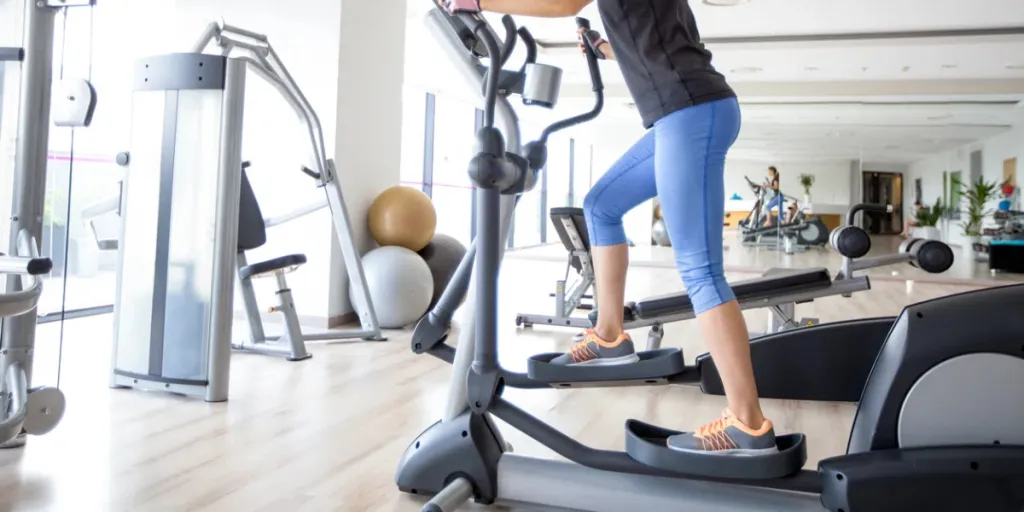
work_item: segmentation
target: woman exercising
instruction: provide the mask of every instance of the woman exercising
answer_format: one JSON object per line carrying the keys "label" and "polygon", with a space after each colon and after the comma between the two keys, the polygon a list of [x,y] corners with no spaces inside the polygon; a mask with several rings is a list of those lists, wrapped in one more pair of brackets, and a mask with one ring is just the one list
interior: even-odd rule
{"label": "woman exercising", "polygon": [[[735,93],[711,64],[711,55],[702,44],[693,13],[686,0],[596,0],[611,42],[605,40],[595,31],[579,32],[597,49],[600,58],[617,61],[648,132],[597,182],[584,201],[584,208],[592,242],[599,310],[598,324],[555,363],[571,365],[629,364],[638,361],[631,338],[623,330],[622,308],[628,260],[627,243],[622,220],[625,213],[655,196],[659,198],[680,274],[691,299],[703,337],[707,340],[724,385],[729,406],[720,418],[692,432],[670,438],[667,445],[672,449],[705,454],[757,455],[777,451],[772,423],[762,415],[751,363],[748,331],[738,303],[723,273],[724,166],[726,154],[738,136],[742,117]],[[594,0],[437,0],[450,12],[478,12],[482,10],[506,14],[546,17],[573,17]]]}
{"label": "woman exercising", "polygon": [[779,191],[779,172],[775,166],[768,167],[768,175],[766,196],[769,200],[764,203],[763,212],[765,218],[764,227],[771,227],[771,209],[778,207],[782,204],[783,198]]}

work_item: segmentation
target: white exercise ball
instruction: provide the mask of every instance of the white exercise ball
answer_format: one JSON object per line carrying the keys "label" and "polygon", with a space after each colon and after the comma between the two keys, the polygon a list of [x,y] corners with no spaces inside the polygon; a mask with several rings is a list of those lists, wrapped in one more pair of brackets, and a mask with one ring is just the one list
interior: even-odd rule
{"label": "white exercise ball", "polygon": [[[402,328],[414,323],[426,313],[433,296],[434,286],[431,270],[424,259],[414,251],[400,246],[385,246],[372,250],[362,257],[362,263],[368,289],[379,324],[384,328]],[[360,297],[355,291],[354,285],[350,283],[349,294],[357,311],[361,313],[365,311]]]}

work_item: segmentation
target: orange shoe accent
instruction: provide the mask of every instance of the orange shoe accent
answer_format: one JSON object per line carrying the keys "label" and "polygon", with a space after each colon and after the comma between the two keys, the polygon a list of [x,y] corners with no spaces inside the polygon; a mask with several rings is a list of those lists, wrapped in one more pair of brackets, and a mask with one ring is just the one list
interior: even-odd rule
{"label": "orange shoe accent", "polygon": [[595,329],[588,332],[587,336],[584,340],[584,342],[592,341],[601,346],[611,348],[615,347],[627,340],[632,341],[630,336],[626,333],[620,333],[614,341],[609,342],[597,335]]}
{"label": "orange shoe accent", "polygon": [[738,449],[738,444],[727,434],[726,429],[731,426],[755,437],[763,435],[773,428],[771,421],[765,418],[759,429],[753,429],[741,422],[730,410],[726,409],[720,418],[706,425],[699,427],[694,436],[700,438],[705,450],[717,451],[727,449]]}
{"label": "orange shoe accent", "polygon": [[631,340],[630,336],[625,333],[621,333],[614,342],[608,342],[599,337],[594,330],[586,330],[584,339],[571,347],[568,352],[572,358],[573,363],[580,363],[592,360],[599,357],[589,346],[590,341],[600,346],[607,347],[615,347],[627,340]]}

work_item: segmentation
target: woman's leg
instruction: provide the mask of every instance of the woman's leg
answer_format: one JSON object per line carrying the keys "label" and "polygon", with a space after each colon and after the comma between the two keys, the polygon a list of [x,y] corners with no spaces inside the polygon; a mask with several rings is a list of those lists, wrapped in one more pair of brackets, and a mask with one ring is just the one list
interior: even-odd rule
{"label": "woman's leg", "polygon": [[729,407],[723,418],[693,433],[675,437],[670,440],[670,447],[689,451],[755,454],[775,450],[774,432],[770,423],[762,416],[751,363],[748,330],[735,297],[724,277],[723,263],[724,169],[726,154],[738,135],[740,120],[739,105],[734,98],[688,108],[665,117],[655,125],[656,139],[655,171],[658,194],[680,274],[693,304],[700,330],[709,347],[723,382]]}
{"label": "woman's leg", "polygon": [[585,333],[584,339],[563,356],[551,361],[555,364],[624,364],[638,361],[632,342],[623,331],[623,311],[625,282],[628,265],[628,247],[622,219],[625,214],[638,205],[654,197],[656,193],[654,173],[654,145],[655,135],[652,129],[623,155],[591,189],[584,200],[584,210],[589,232],[595,275],[595,291],[598,308],[598,322],[594,329]]}

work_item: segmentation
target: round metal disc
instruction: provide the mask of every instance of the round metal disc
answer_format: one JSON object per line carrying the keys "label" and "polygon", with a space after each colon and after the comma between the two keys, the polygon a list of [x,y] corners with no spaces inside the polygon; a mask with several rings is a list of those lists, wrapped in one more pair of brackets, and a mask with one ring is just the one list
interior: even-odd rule
{"label": "round metal disc", "polygon": [[898,437],[900,448],[933,446],[1006,444],[1024,445],[1024,373],[1024,359],[1007,355],[990,353],[978,353],[960,356],[943,362],[927,371],[912,387],[904,400],[899,419]]}
{"label": "round metal disc", "polygon": [[62,392],[56,388],[44,387],[30,390],[27,401],[28,413],[23,428],[26,432],[32,435],[43,435],[53,430],[60,421],[65,411],[65,398]]}

